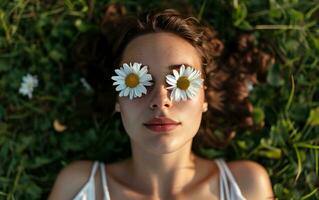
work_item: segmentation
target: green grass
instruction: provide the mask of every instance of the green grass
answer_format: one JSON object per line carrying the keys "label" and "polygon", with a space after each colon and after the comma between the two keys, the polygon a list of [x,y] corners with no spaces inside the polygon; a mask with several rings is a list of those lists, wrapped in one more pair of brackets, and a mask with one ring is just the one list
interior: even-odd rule
{"label": "green grass", "polygon": [[[35,0],[0,0],[0,199],[12,200],[17,199],[46,199],[59,170],[72,160],[83,159],[116,160],[127,155],[126,149],[129,138],[120,130],[118,122],[108,123],[103,117],[103,113],[93,112],[91,103],[95,91],[87,91],[80,80],[83,76],[79,70],[71,65],[70,58],[71,47],[80,33],[98,27],[93,22],[102,16],[104,4],[109,1],[89,1],[94,3],[93,12],[86,0],[45,1]],[[264,129],[255,132],[245,131],[239,134],[225,150],[202,149],[202,154],[210,159],[222,155],[229,159],[249,159],[258,161],[266,167],[270,175],[274,191],[278,199],[319,199],[319,77],[319,24],[319,2],[315,0],[279,0],[259,1],[249,0],[217,1],[204,0],[200,1],[188,0],[198,17],[212,24],[226,43],[240,32],[251,31],[258,39],[267,38],[277,53],[276,64],[269,69],[266,83],[257,86],[251,91],[250,99],[254,105],[254,120],[265,123]],[[130,12],[134,13],[146,9],[166,5],[178,6],[178,1],[110,1],[124,3]],[[32,100],[18,93],[22,77],[28,73],[38,76],[39,86],[35,88]],[[53,127],[54,120],[58,120],[68,128],[62,132],[56,132]],[[95,16],[91,20],[87,19],[89,15]]]}

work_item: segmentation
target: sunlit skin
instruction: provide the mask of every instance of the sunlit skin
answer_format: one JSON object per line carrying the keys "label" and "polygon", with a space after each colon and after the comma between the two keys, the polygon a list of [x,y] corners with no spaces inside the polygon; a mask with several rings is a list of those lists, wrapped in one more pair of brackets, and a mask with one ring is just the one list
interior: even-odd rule
{"label": "sunlit skin", "polygon": [[[198,70],[202,71],[201,60],[197,51],[190,43],[174,34],[173,33],[151,33],[140,36],[130,41],[124,50],[120,65],[131,62],[138,62],[148,66],[149,72],[153,78],[153,86],[147,88],[147,94],[139,98],[119,97],[116,104],[116,111],[120,112],[125,129],[130,138],[132,149],[132,157],[126,160],[106,165],[107,183],[111,199],[124,200],[185,200],[204,199],[215,200],[219,199],[219,171],[214,161],[200,158],[192,153],[191,149],[192,141],[199,128],[203,113],[207,110],[207,103],[205,99],[205,86],[199,89],[198,94],[191,100],[175,102],[170,100],[170,90],[166,89],[167,85],[165,81],[166,74],[172,74],[172,68],[183,64],[191,66]],[[272,199],[273,194],[268,174],[262,166],[254,162],[248,161],[235,161],[227,163],[243,194],[248,200],[265,199]],[[87,180],[92,166],[92,161],[76,161],[65,167],[59,175],[48,200],[58,199],[62,200],[71,199],[83,186]],[[143,123],[157,116],[164,115],[182,124],[175,129],[166,133],[155,133],[143,126]],[[103,191],[101,185],[100,171],[95,174],[96,195],[97,199],[103,199]],[[133,85],[138,83],[133,75],[127,82]],[[181,80],[180,87],[187,87],[185,80]]]}
{"label": "sunlit skin", "polygon": [[[170,91],[164,88],[168,86],[165,81],[165,76],[172,73],[172,69],[168,67],[172,65],[178,65],[186,63],[201,71],[201,61],[196,49],[184,40],[170,33],[154,33],[138,37],[129,43],[123,54],[122,63],[138,62],[148,66],[149,72],[152,76],[154,82],[152,86],[147,87],[148,92],[140,98],[135,98],[131,100],[127,97],[120,97],[119,102],[122,119],[125,128],[132,141],[133,151],[136,148],[146,152],[160,156],[164,154],[176,152],[181,148],[191,145],[192,139],[196,134],[200,124],[202,114],[206,106],[204,100],[204,91],[203,86],[199,91],[197,96],[191,100],[175,102],[170,100]],[[170,133],[164,134],[155,134],[146,129],[143,123],[154,117],[163,115],[182,123],[182,125]],[[149,109],[153,106],[156,109]]]}
{"label": "sunlit skin", "polygon": [[[133,157],[132,164],[133,174],[147,187],[143,189],[159,196],[164,195],[169,190],[175,190],[172,186],[179,187],[180,183],[189,182],[193,177],[195,171],[191,170],[194,166],[194,161],[191,152],[191,148],[192,140],[199,128],[203,112],[206,110],[207,104],[204,97],[204,87],[201,87],[196,97],[191,100],[176,102],[170,100],[170,90],[166,90],[165,76],[173,71],[168,67],[174,65],[188,64],[196,69],[201,70],[201,59],[196,49],[185,40],[171,33],[154,33],[141,36],[131,41],[127,46],[123,54],[121,64],[132,62],[139,62],[149,67],[149,73],[152,75],[154,82],[153,86],[148,87],[148,93],[140,98],[136,98],[132,100],[126,97],[120,97],[118,109],[121,113],[123,124],[131,140]],[[169,133],[159,134],[152,132],[143,126],[143,123],[154,117],[163,115],[182,123],[181,125]]]}

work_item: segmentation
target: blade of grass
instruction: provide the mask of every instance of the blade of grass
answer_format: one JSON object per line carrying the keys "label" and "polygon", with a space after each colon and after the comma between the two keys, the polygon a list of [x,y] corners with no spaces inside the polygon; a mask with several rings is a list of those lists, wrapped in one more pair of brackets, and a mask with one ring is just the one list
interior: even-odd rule
{"label": "blade of grass", "polygon": [[299,142],[301,143],[295,143],[294,145],[297,147],[305,148],[314,149],[319,149],[319,145],[313,145],[305,143]]}
{"label": "blade of grass", "polygon": [[300,153],[296,145],[294,144],[293,146],[296,153],[297,159],[297,174],[295,179],[295,183],[297,181],[301,173],[302,169],[301,158]]}
{"label": "blade of grass", "polygon": [[289,165],[286,165],[285,167],[278,172],[277,171],[276,176],[279,176],[285,172],[289,167]]}
{"label": "blade of grass", "polygon": [[0,27],[2,27],[5,33],[5,36],[8,43],[11,44],[12,40],[10,32],[8,25],[6,21],[7,21],[5,17],[5,13],[0,10]]}
{"label": "blade of grass", "polygon": [[14,194],[16,190],[18,183],[20,179],[21,174],[23,170],[23,168],[24,167],[20,166],[19,165],[17,175],[15,177],[14,184],[12,189],[9,193],[7,197],[8,200],[12,199],[16,199],[14,197]]}
{"label": "blade of grass", "polygon": [[305,17],[306,19],[310,19],[313,15],[319,8],[319,4],[316,5],[306,13]]}
{"label": "blade of grass", "polygon": [[7,196],[7,193],[1,192],[0,190],[0,196]]}
{"label": "blade of grass", "polygon": [[13,30],[11,33],[12,37],[17,31],[19,27],[20,22],[23,12],[24,14],[25,9],[30,2],[29,0],[20,0],[16,5],[9,13],[17,13],[16,16],[12,17],[15,19],[15,23],[16,29],[13,33]]}
{"label": "blade of grass", "polygon": [[317,149],[315,149],[315,164],[316,162],[315,171],[318,178],[319,175],[319,157],[318,152],[319,150]]}
{"label": "blade of grass", "polygon": [[32,103],[26,102],[22,100],[20,101],[22,105],[36,113],[40,114],[44,114],[46,113],[42,110],[35,107]]}
{"label": "blade of grass", "polygon": [[309,198],[313,195],[318,191],[318,188],[315,188],[315,189],[301,198],[301,200],[304,200]]}
{"label": "blade of grass", "polygon": [[197,17],[198,20],[201,21],[204,11],[206,7],[206,0],[204,0],[201,6],[199,13]]}
{"label": "blade of grass", "polygon": [[237,9],[239,5],[238,0],[233,0],[233,5],[235,9]]}
{"label": "blade of grass", "polygon": [[303,30],[305,29],[304,26],[293,25],[287,24],[289,25],[284,24],[280,25],[270,25],[264,24],[266,25],[257,25],[255,26],[255,30]]}
{"label": "blade of grass", "polygon": [[69,0],[65,0],[64,2],[67,8],[72,11],[74,10],[74,6],[72,2]]}
{"label": "blade of grass", "polygon": [[285,107],[286,112],[288,111],[291,105],[295,92],[295,84],[294,77],[295,76],[291,75],[291,90],[289,96],[288,101],[286,105],[286,109]]}

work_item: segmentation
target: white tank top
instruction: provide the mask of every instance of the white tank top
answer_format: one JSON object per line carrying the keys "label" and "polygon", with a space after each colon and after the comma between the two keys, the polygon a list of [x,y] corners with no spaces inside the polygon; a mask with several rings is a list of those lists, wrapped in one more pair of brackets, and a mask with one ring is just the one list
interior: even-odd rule
{"label": "white tank top", "polygon": [[[241,193],[241,192],[231,172],[223,159],[216,159],[216,162],[218,167],[220,171],[219,183],[220,187],[220,200],[246,200]],[[73,199],[74,200],[95,200],[95,184],[94,177],[98,167],[100,168],[101,174],[102,183],[103,191],[104,195],[103,200],[110,200],[110,197],[107,185],[107,180],[105,172],[105,168],[104,163],[101,163],[97,161],[96,160],[93,164],[93,165],[89,179],[86,183],[76,195]]]}

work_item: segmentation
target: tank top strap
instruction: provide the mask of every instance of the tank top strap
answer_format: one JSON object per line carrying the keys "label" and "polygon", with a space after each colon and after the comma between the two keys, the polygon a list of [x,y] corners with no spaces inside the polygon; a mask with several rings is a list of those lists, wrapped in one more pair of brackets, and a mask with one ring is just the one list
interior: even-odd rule
{"label": "tank top strap", "polygon": [[90,175],[89,180],[90,182],[93,178],[94,181],[94,177],[96,173],[97,168],[99,164],[98,161],[94,161],[93,166],[91,170],[91,174]]}
{"label": "tank top strap", "polygon": [[[232,188],[233,190],[234,188],[235,194],[241,194],[241,192],[237,183],[233,175],[228,167],[225,162],[222,162],[222,165],[224,165],[224,168],[227,175],[230,180]],[[232,194],[234,194],[233,192]]]}
{"label": "tank top strap", "polygon": [[226,200],[230,199],[229,196],[229,188],[227,178],[224,169],[223,165],[221,163],[225,161],[222,159],[216,159],[216,163],[218,167],[220,172],[219,181],[220,200]]}
{"label": "tank top strap", "polygon": [[220,186],[220,199],[223,200],[225,199],[225,195],[226,196],[226,200],[230,199],[231,200],[245,200],[235,179],[233,175],[228,167],[226,163],[223,159],[217,159],[216,162],[220,170],[220,182],[219,180]]}
{"label": "tank top strap", "polygon": [[104,200],[110,200],[110,196],[109,191],[107,185],[107,179],[105,171],[105,166],[103,162],[100,163],[101,176],[103,189],[104,195]]}

